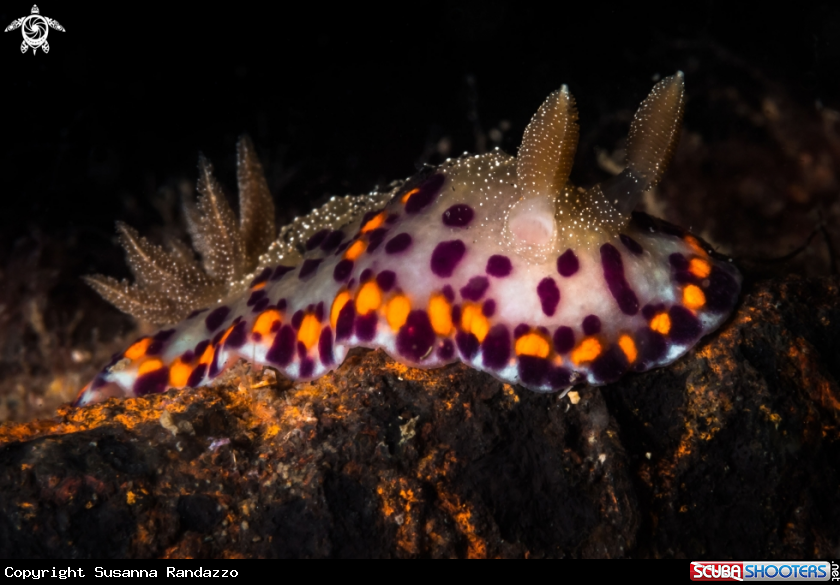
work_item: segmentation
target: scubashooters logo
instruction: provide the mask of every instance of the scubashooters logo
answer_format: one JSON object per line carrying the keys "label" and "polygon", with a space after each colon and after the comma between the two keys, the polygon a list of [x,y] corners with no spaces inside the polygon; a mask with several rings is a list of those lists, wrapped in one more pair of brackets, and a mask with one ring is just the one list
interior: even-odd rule
{"label": "scubashooters logo", "polygon": [[61,32],[65,32],[65,29],[55,20],[40,15],[40,11],[36,4],[32,6],[31,15],[14,20],[3,32],[7,32],[21,28],[23,37],[23,41],[20,47],[22,53],[26,53],[28,48],[32,48],[33,56],[39,47],[44,53],[48,53],[50,49],[47,38],[50,27]]}
{"label": "scubashooters logo", "polygon": [[732,562],[694,561],[690,567],[690,580],[695,581],[774,581],[778,582],[829,581],[834,574],[828,561],[781,561],[777,562],[745,561]]}

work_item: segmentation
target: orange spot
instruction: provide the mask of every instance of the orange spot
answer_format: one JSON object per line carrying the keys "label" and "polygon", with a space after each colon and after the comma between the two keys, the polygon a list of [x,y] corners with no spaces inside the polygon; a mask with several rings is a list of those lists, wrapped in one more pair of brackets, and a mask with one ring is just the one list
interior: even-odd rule
{"label": "orange spot", "polygon": [[450,334],[452,328],[451,307],[444,295],[440,293],[432,294],[429,303],[428,310],[433,330],[439,335],[446,336]]}
{"label": "orange spot", "polygon": [[636,360],[637,354],[637,349],[633,340],[631,336],[625,334],[620,337],[618,342],[620,347],[631,364]]}
{"label": "orange spot", "polygon": [[706,301],[703,291],[697,285],[687,285],[683,291],[683,304],[688,308],[693,309],[697,309],[703,306]]}
{"label": "orange spot", "polygon": [[350,246],[345,252],[344,257],[352,261],[356,260],[365,250],[367,246],[364,241],[358,240]]}
{"label": "orange spot", "polygon": [[351,297],[348,291],[344,290],[336,296],[333,302],[330,313],[330,321],[333,331],[336,327],[337,321],[339,314],[342,309],[351,299]]}
{"label": "orange spot", "polygon": [[580,344],[571,354],[571,358],[575,365],[594,360],[601,352],[601,346],[599,342],[596,338],[585,338]]}
{"label": "orange spot", "polygon": [[410,191],[404,195],[401,199],[401,203],[405,205],[407,203],[411,196],[418,192],[419,192],[419,188],[415,188]]}
{"label": "orange spot", "polygon": [[192,372],[192,367],[184,362],[179,358],[170,366],[169,385],[178,388],[185,387]]}
{"label": "orange spot", "polygon": [[309,314],[304,317],[298,331],[298,340],[304,344],[307,350],[312,348],[318,340],[320,334],[321,328],[319,321],[314,315]]}
{"label": "orange spot", "polygon": [[703,259],[699,258],[694,258],[690,261],[689,270],[690,272],[699,278],[705,278],[710,275],[711,268],[709,262]]}
{"label": "orange spot", "polygon": [[686,235],[684,239],[689,246],[697,253],[702,256],[707,256],[707,252],[703,249],[699,242],[694,236],[690,235]]}
{"label": "orange spot", "polygon": [[233,330],[235,326],[236,325],[231,325],[225,332],[221,338],[218,344],[219,347],[223,347],[224,343]]}
{"label": "orange spot", "polygon": [[668,314],[663,312],[657,315],[651,320],[650,325],[651,329],[665,335],[669,333],[671,325],[670,319]]}
{"label": "orange spot", "polygon": [[206,365],[211,363],[212,361],[215,349],[213,345],[209,344],[204,351],[200,359],[199,360],[199,364],[204,364]]}
{"label": "orange spot", "polygon": [[268,309],[260,314],[255,321],[252,331],[261,335],[262,336],[266,336],[270,334],[275,324],[282,322],[282,315],[277,309]]}
{"label": "orange spot", "polygon": [[144,356],[147,349],[152,342],[151,338],[144,338],[136,342],[125,351],[124,356],[132,361]]}
{"label": "orange spot", "polygon": [[163,365],[162,361],[158,359],[149,359],[141,364],[138,369],[138,376],[154,371],[161,369]]}
{"label": "orange spot", "polygon": [[384,211],[378,214],[366,222],[364,226],[360,229],[361,233],[367,233],[379,227],[384,223],[386,215]]}
{"label": "orange spot", "polygon": [[356,310],[361,315],[365,315],[379,308],[382,301],[381,291],[375,281],[371,280],[363,285],[356,298]]}
{"label": "orange spot", "polygon": [[411,303],[405,295],[397,295],[388,302],[386,308],[386,318],[390,326],[393,331],[398,331],[406,321],[411,308]]}
{"label": "orange spot", "polygon": [[461,321],[461,326],[463,330],[473,333],[480,343],[485,338],[489,330],[489,320],[484,316],[480,305],[470,303],[463,306]]}
{"label": "orange spot", "polygon": [[517,355],[523,355],[534,356],[542,358],[546,358],[550,352],[550,345],[544,337],[536,333],[532,332],[524,335],[517,339],[515,345],[515,351]]}
{"label": "orange spot", "polygon": [[252,287],[251,288],[252,291],[261,289],[265,287],[267,283],[265,282],[267,281],[264,281],[257,284]]}

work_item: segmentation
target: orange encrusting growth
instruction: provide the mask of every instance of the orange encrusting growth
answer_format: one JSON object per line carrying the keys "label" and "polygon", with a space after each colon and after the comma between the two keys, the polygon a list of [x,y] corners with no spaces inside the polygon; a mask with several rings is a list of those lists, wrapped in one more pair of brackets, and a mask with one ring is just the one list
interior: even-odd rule
{"label": "orange encrusting growth", "polygon": [[490,327],[488,319],[483,314],[481,306],[477,304],[468,303],[463,306],[461,321],[461,327],[464,331],[474,334],[479,343],[483,341],[487,334]]}
{"label": "orange encrusting growth", "polygon": [[636,360],[637,354],[637,349],[634,341],[632,337],[626,334],[625,334],[620,337],[618,342],[619,346],[622,350],[627,358],[628,363],[632,364]]}
{"label": "orange encrusting growth", "polygon": [[591,337],[583,340],[577,348],[572,351],[571,357],[572,361],[575,365],[579,365],[580,363],[592,361],[600,355],[601,351],[601,344],[596,338]]}
{"label": "orange encrusting growth", "polygon": [[690,309],[697,309],[706,304],[705,294],[697,285],[689,284],[683,291],[683,304]]}
{"label": "orange encrusting growth", "polygon": [[387,304],[385,310],[386,318],[390,327],[394,331],[398,331],[406,321],[411,309],[411,304],[409,300],[405,295],[399,294],[392,298]]}
{"label": "orange encrusting growth", "polygon": [[428,307],[428,311],[433,330],[439,335],[446,336],[450,334],[452,327],[451,307],[444,295],[440,293],[436,293],[431,296]]}
{"label": "orange encrusting growth", "polygon": [[657,315],[651,320],[650,324],[650,328],[654,331],[666,335],[669,333],[671,325],[670,318],[668,314],[663,312]]}
{"label": "orange encrusting growth", "polygon": [[344,306],[351,300],[351,294],[346,290],[342,290],[335,298],[332,305],[330,313],[330,323],[333,329],[335,329],[339,315]]}
{"label": "orange encrusting growth", "polygon": [[304,316],[298,331],[298,341],[303,343],[307,350],[311,349],[318,341],[321,329],[320,323],[314,315],[310,314]]}
{"label": "orange encrusting growth", "polygon": [[531,332],[524,335],[517,339],[515,345],[515,351],[517,355],[525,355],[545,358],[549,356],[551,345],[541,334]]}
{"label": "orange encrusting growth", "polygon": [[144,356],[149,346],[152,342],[151,338],[146,337],[136,342],[125,351],[124,356],[132,361]]}

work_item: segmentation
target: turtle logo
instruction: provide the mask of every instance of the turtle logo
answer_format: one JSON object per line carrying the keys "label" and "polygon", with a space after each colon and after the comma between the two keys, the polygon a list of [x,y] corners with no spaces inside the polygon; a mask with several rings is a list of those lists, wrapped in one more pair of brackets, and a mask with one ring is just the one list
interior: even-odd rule
{"label": "turtle logo", "polygon": [[50,48],[47,39],[49,27],[65,33],[65,29],[55,20],[40,15],[37,5],[33,5],[30,16],[23,17],[14,21],[6,28],[4,32],[8,32],[22,27],[23,42],[21,45],[21,52],[24,53],[31,47],[34,55],[39,47],[44,53],[48,53]]}

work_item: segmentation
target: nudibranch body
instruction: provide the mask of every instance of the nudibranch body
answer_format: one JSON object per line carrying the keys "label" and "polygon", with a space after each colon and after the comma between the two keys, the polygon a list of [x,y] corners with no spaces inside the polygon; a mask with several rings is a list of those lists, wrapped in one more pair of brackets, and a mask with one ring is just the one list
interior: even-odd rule
{"label": "nudibranch body", "polygon": [[630,371],[642,371],[671,363],[725,320],[737,301],[741,279],[737,269],[698,238],[673,225],[632,210],[641,194],[659,182],[677,141],[684,103],[683,78],[681,72],[658,83],[640,108],[631,126],[625,172],[586,191],[566,184],[578,137],[575,103],[565,86],[548,97],[528,126],[517,158],[500,152],[459,158],[427,170],[384,193],[335,199],[283,229],[273,243],[273,209],[258,161],[246,138],[239,145],[241,217],[239,227],[203,160],[199,204],[184,207],[202,267],[182,245],[166,253],[124,226],[120,227],[137,285],[94,276],[88,282],[119,307],[140,317],[164,321],[186,316],[181,322],[137,341],[111,361],[80,394],[76,404],[86,404],[112,396],[137,396],[208,383],[239,358],[273,367],[295,381],[316,378],[339,365],[353,346],[381,348],[400,362],[430,369],[459,360],[509,383],[540,391],[560,391],[582,381],[601,386]]}

